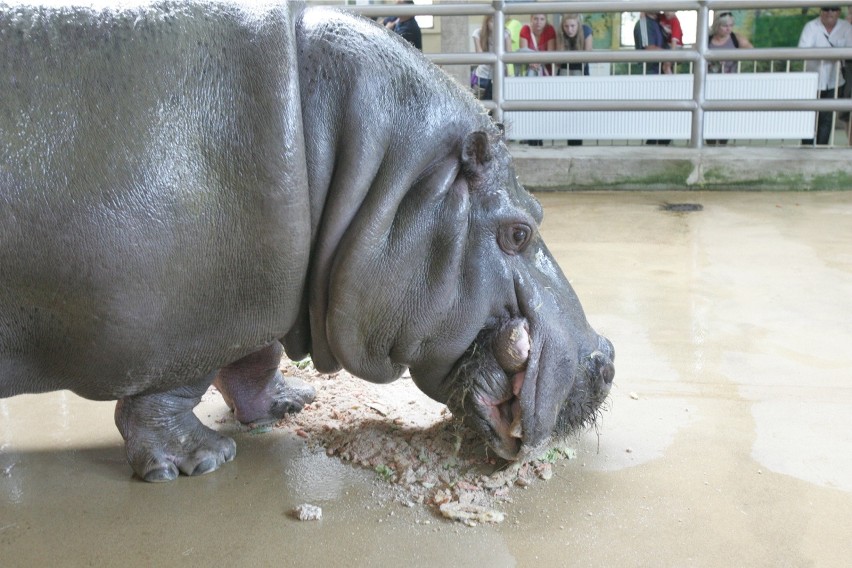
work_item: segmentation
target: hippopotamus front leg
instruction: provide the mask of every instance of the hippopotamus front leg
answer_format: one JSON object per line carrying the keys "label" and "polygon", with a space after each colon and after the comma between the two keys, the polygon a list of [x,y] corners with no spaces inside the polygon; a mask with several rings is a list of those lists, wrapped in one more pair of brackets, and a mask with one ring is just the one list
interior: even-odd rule
{"label": "hippopotamus front leg", "polygon": [[274,343],[237,361],[219,370],[214,382],[228,405],[234,412],[236,419],[243,423],[254,423],[259,424],[276,421],[289,413],[299,412],[304,406],[314,400],[315,390],[309,385],[293,377],[284,378],[279,369],[283,348],[279,342]]}
{"label": "hippopotamus front leg", "polygon": [[208,388],[212,378],[209,374],[204,380],[194,385],[187,385],[168,392],[126,397],[118,401],[115,413],[115,422],[126,442],[125,448],[128,460],[135,473],[146,481],[169,481],[175,479],[180,471],[187,475],[199,475],[213,471],[236,456],[236,445],[232,439],[221,435],[203,425],[192,411]]}

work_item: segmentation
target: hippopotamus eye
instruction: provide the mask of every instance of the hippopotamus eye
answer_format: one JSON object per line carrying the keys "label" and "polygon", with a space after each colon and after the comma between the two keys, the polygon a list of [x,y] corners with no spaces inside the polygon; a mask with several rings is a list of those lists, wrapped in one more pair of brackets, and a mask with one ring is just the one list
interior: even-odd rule
{"label": "hippopotamus eye", "polygon": [[498,238],[498,241],[502,249],[509,254],[514,254],[523,250],[529,241],[532,235],[532,229],[526,224],[517,223],[509,225],[503,227]]}

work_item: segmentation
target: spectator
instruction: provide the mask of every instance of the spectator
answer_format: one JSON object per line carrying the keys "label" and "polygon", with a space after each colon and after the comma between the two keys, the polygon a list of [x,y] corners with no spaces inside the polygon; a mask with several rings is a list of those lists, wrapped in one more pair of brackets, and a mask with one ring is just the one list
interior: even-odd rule
{"label": "spectator", "polygon": [[[683,34],[681,25],[675,11],[666,11],[660,13],[658,20],[660,26],[663,33],[664,43],[671,49],[679,49],[683,47]],[[674,73],[673,62],[663,62],[663,74],[670,74]]]}
{"label": "spectator", "polygon": [[683,34],[681,25],[675,11],[666,11],[661,13],[657,21],[662,29],[665,43],[672,49],[678,49],[683,47]]}
{"label": "spectator", "polygon": [[[568,13],[561,16],[560,25],[556,40],[556,50],[561,51],[582,51],[591,50],[592,38],[592,31],[590,27],[582,23],[582,15],[574,13]],[[588,75],[588,63],[562,63],[556,65],[558,75],[568,75],[577,76]],[[576,139],[571,139],[566,142],[570,146],[582,145],[582,140]]]}
{"label": "spectator", "polygon": [[[519,49],[520,33],[523,25],[520,21],[508,15],[505,20],[505,27],[510,32],[512,40],[511,51],[516,51]],[[513,66],[515,65],[507,65],[507,74],[514,76],[520,74],[516,69],[520,69],[522,65]]]}
{"label": "spectator", "polygon": [[[736,35],[733,31],[733,16],[731,12],[723,12],[716,15],[709,32],[708,49],[726,49],[749,48],[753,47],[751,43],[745,37]],[[737,72],[737,62],[733,61],[715,61],[708,64],[708,73],[733,73]],[[723,145],[727,144],[727,140],[707,140],[708,145],[713,145],[718,144]]]}
{"label": "spectator", "polygon": [[[570,13],[561,15],[560,28],[556,36],[556,51],[584,51],[592,49],[592,31],[590,27],[582,23],[582,15]],[[557,75],[589,75],[588,63],[562,63],[557,65]]]}
{"label": "spectator", "polygon": [[[842,69],[845,82],[842,97],[845,98],[852,98],[852,80],[850,80],[850,74],[852,74],[852,60],[844,60]],[[852,24],[852,5],[847,5],[846,21]],[[852,39],[847,39],[847,45],[852,45]],[[847,121],[848,119],[848,111],[847,114]]]}
{"label": "spectator", "polygon": [[[472,34],[475,51],[478,53],[495,51],[495,43],[493,29],[493,15],[485,15],[481,27]],[[481,93],[480,98],[484,100],[492,100],[492,65],[480,65],[476,68],[475,73]],[[511,52],[512,42],[510,31],[504,28],[503,38],[504,52]]]}
{"label": "spectator", "polygon": [[[555,51],[556,33],[554,27],[548,23],[545,14],[532,14],[530,24],[523,26],[520,33],[519,50],[546,51]],[[548,76],[552,75],[552,69],[550,64],[530,64],[527,75],[543,75]]]}
{"label": "spectator", "polygon": [[[421,30],[414,16],[401,16],[399,17],[387,17],[383,22],[385,27],[395,32],[422,52],[422,37]],[[414,4],[413,0],[397,0],[396,4]]]}
{"label": "spectator", "polygon": [[[852,59],[848,59],[843,62],[842,70],[843,76],[845,82],[841,96],[843,98],[852,98]],[[852,146],[852,117],[848,111],[838,115],[838,118],[847,121],[847,133],[849,137],[849,145]],[[846,21],[852,24],[852,5],[847,5],[846,12]],[[847,46],[852,46],[852,35],[847,40]]]}
{"label": "spectator", "polygon": [[519,43],[520,39],[520,32],[524,25],[518,20],[512,16],[506,15],[504,21],[505,27],[510,32],[512,40],[512,50],[517,51],[520,47]]}
{"label": "spectator", "polygon": [[[843,47],[847,46],[847,37],[852,31],[852,24],[839,18],[840,6],[835,6],[821,7],[819,17],[806,23],[801,33],[798,45],[801,48],[820,48]],[[842,77],[838,77],[837,62],[833,60],[807,60],[805,64],[805,70],[818,72],[818,80],[819,98],[836,98],[838,89],[846,83]],[[833,112],[818,112],[816,140],[816,144],[823,145],[828,144],[833,126]],[[801,141],[805,145],[814,145],[814,139],[805,139]]]}
{"label": "spectator", "polygon": [[[733,31],[734,20],[731,12],[722,12],[716,16],[710,28],[708,46],[709,49],[725,49],[752,48],[753,46],[748,39],[743,36],[735,34]],[[737,71],[737,62],[732,61],[711,62],[707,70],[711,73],[733,73]]]}
{"label": "spectator", "polygon": [[[658,12],[640,12],[640,18],[634,27],[634,36],[635,48],[639,50],[661,50],[666,48],[662,30],[658,22]],[[646,74],[660,74],[660,64],[655,62],[645,64]]]}
{"label": "spectator", "polygon": [[[522,27],[520,34],[519,51],[555,51],[556,34],[554,27],[547,22],[546,14],[532,14],[530,18],[530,24]],[[552,66],[548,64],[532,64],[527,65],[526,76],[552,76]],[[543,146],[542,140],[530,140],[521,142],[534,146]]]}
{"label": "spectator", "polygon": [[[658,12],[640,12],[640,18],[637,22],[634,28],[634,34],[635,48],[641,50],[661,50],[666,48],[662,30],[658,22]],[[646,74],[660,74],[660,64],[656,62],[646,63]],[[652,145],[666,145],[670,144],[670,140],[647,140],[645,144]]]}

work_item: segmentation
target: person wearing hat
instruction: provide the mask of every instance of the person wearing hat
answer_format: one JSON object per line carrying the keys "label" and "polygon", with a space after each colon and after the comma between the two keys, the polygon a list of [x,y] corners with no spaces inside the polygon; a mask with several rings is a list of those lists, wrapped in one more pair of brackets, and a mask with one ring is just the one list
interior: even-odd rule
{"label": "person wearing hat", "polygon": [[[820,17],[806,23],[800,36],[798,47],[803,48],[823,48],[844,47],[848,45],[848,38],[852,31],[852,25],[844,19],[840,19],[840,5],[820,7]],[[837,69],[835,60],[807,60],[805,64],[805,71],[818,72],[818,82],[819,98],[836,98],[838,89],[844,85],[845,81]],[[833,125],[832,112],[818,112],[816,144],[821,145],[828,145]],[[805,139],[801,142],[806,145],[813,145],[814,139]]]}

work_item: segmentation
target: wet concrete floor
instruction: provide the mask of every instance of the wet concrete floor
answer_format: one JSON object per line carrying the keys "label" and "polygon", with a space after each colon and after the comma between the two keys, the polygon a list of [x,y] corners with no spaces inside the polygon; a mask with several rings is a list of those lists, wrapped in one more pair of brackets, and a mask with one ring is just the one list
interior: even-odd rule
{"label": "wet concrete floor", "polygon": [[[112,418],[113,403],[85,401],[67,392],[0,400],[0,566],[14,566],[490,566],[840,567],[852,561],[852,193],[688,193],[539,194],[547,213],[542,233],[584,303],[589,321],[616,346],[616,387],[598,430],[578,437],[579,458],[557,466],[553,480],[514,492],[505,523],[471,528],[439,519],[422,507],[409,508],[383,498],[375,474],[307,450],[300,439],[272,433],[260,437],[237,432],[238,459],[212,474],[168,484],[146,484],[131,477]],[[325,517],[319,522],[298,522],[287,513],[303,501],[321,505]],[[213,426],[227,411],[218,399],[199,406],[199,416]],[[702,203],[703,212],[671,213],[658,208],[666,202]]]}

